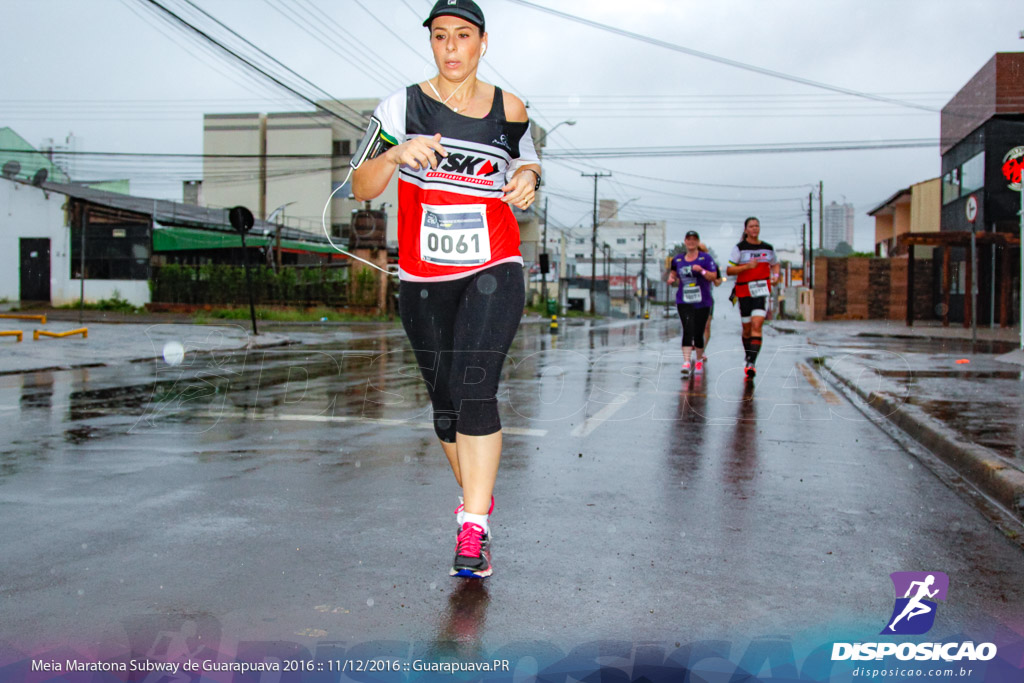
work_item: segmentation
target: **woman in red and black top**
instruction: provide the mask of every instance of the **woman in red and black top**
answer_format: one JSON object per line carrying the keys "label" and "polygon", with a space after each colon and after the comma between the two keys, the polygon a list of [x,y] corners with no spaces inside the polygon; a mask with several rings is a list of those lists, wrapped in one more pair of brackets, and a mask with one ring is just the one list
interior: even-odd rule
{"label": "woman in red and black top", "polygon": [[523,101],[477,78],[477,68],[488,42],[482,10],[471,0],[438,0],[426,20],[438,76],[395,93],[383,100],[373,115],[382,123],[380,137],[386,152],[362,164],[353,174],[353,195],[361,201],[381,195],[395,171],[399,172],[399,302],[403,324],[415,353],[432,402],[434,427],[465,500],[456,510],[459,531],[451,575],[481,578],[491,575],[489,517],[503,442],[496,397],[500,371],[521,319],[525,297],[519,229],[511,207],[529,208],[540,183],[540,167]]}
{"label": "woman in red and black top", "polygon": [[739,299],[742,327],[742,338],[746,356],[745,375],[750,380],[756,375],[755,363],[762,344],[762,328],[768,306],[768,299],[771,287],[778,279],[780,267],[772,245],[760,240],[760,224],[756,216],[745,219],[743,239],[732,249],[726,274],[736,276],[736,295]]}

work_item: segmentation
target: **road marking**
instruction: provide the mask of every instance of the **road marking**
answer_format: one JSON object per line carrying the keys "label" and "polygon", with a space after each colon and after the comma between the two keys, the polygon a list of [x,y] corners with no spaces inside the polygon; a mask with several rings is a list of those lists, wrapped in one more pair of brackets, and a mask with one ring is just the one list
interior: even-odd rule
{"label": "road marking", "polygon": [[840,398],[833,392],[823,385],[823,384],[816,374],[805,363],[797,363],[797,366],[806,379],[818,392],[824,399],[828,403],[832,405],[837,405],[841,404]]}
{"label": "road marking", "polygon": [[[301,414],[276,414],[272,415],[252,415],[253,420],[276,421],[318,422],[327,423],[358,423],[403,426],[413,428],[434,430],[434,425],[429,422],[414,422],[400,419],[370,418],[358,416],[305,415]],[[502,433],[506,435],[543,437],[547,435],[547,430],[510,427],[502,427]]]}
{"label": "road marking", "polygon": [[629,402],[637,393],[633,391],[629,391],[621,394],[622,400],[615,403],[607,404],[594,415],[588,418],[582,423],[572,430],[571,436],[580,438],[587,436],[609,419],[619,410]]}

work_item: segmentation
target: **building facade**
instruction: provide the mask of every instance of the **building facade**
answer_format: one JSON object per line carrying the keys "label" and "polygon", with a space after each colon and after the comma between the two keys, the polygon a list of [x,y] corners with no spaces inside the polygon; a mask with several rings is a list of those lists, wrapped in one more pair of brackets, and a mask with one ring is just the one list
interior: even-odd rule
{"label": "building facade", "polygon": [[[944,264],[936,287],[952,320],[965,322],[971,317],[966,295],[974,277],[978,285],[978,320],[986,324],[996,317],[1006,326],[1017,319],[1019,307],[1012,304],[1021,287],[1019,271],[1020,247],[1021,171],[1024,166],[1024,53],[996,53],[941,111],[941,211],[940,230],[946,237],[936,251]],[[971,262],[969,246],[971,231],[976,231],[978,248],[976,262]]]}
{"label": "building facade", "polygon": [[854,205],[849,203],[839,204],[833,201],[823,209],[822,233],[822,248],[829,250],[835,250],[841,243],[845,243],[852,248],[854,237]]}
{"label": "building facade", "polygon": [[[365,131],[355,124],[372,114],[379,101],[375,98],[317,102],[326,110],[337,112],[337,117],[321,110],[308,112],[205,114],[203,140],[204,162],[201,189],[188,185],[189,200],[210,208],[225,208],[237,205],[249,206],[256,217],[312,233],[322,233],[326,200],[334,193],[326,212],[326,223],[332,235],[348,240],[353,212],[365,207],[352,199],[349,185],[343,187],[352,155]],[[373,202],[375,208],[384,210],[388,216],[388,241],[397,244],[397,178],[393,178],[384,193]]]}
{"label": "building facade", "polygon": [[[941,204],[941,178],[934,178],[903,188],[867,213],[875,222],[874,252],[877,257],[890,257],[906,255],[906,247],[900,244],[900,237],[907,234],[937,232],[940,226]],[[928,256],[919,253],[919,257]]]}

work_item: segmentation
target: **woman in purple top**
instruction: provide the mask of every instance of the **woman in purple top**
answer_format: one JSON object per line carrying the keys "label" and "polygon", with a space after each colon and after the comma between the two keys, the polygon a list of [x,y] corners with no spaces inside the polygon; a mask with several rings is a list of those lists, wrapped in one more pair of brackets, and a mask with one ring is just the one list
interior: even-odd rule
{"label": "woman in purple top", "polygon": [[712,283],[718,278],[718,266],[709,254],[699,250],[700,239],[697,231],[688,231],[684,240],[687,250],[685,254],[679,254],[672,258],[668,285],[679,285],[676,297],[677,308],[683,327],[682,348],[684,360],[682,371],[685,375],[690,373],[692,349],[697,348],[697,354],[693,372],[703,373],[704,332],[712,305]]}

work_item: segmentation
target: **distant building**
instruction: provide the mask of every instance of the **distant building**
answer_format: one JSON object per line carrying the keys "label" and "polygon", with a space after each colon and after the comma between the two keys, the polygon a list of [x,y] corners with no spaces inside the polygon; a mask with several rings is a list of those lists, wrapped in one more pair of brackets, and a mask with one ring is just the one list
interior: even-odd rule
{"label": "distant building", "polygon": [[[875,256],[882,257],[906,256],[906,247],[899,244],[900,237],[907,234],[937,232],[939,228],[941,207],[940,200],[941,187],[939,178],[934,178],[903,188],[867,213],[875,219]],[[930,258],[930,250],[928,254],[919,254],[919,257]]]}
{"label": "distant building", "polygon": [[[640,264],[644,258],[644,231],[642,221],[618,219],[618,204],[616,200],[602,199],[599,204],[598,225],[596,235],[597,277],[603,280],[606,250],[610,264],[609,276],[613,265],[619,263],[617,274],[621,275],[623,258],[637,264],[635,276],[639,274]],[[646,231],[646,258],[648,269],[648,278],[659,279],[662,262],[666,256],[666,221],[650,221]],[[568,256],[575,260],[577,276],[588,279],[593,271],[591,262],[593,233],[592,227],[584,226],[584,230],[576,230],[576,235],[567,246]],[[603,250],[603,245],[607,245],[607,249]]]}
{"label": "distant building", "polygon": [[[258,219],[267,219],[277,211],[275,222],[309,232],[321,233],[324,207],[333,190],[337,190],[326,212],[326,222],[333,235],[347,238],[350,232],[352,212],[364,207],[351,198],[350,187],[339,188],[348,173],[351,157],[364,133],[362,117],[372,115],[379,99],[352,99],[341,101],[322,101],[317,104],[340,115],[340,119],[321,111],[269,113],[208,114],[204,116],[203,146],[204,158],[201,188],[189,188],[188,202],[195,201],[205,207],[220,208],[242,205],[249,207]],[[375,209],[384,205],[388,215],[388,240],[397,243],[397,178],[393,178],[384,193],[373,202]]]}
{"label": "distant building", "polygon": [[[0,166],[8,170],[3,174],[8,177],[26,180],[30,180],[41,171],[46,171],[46,177],[49,181],[64,183],[70,182],[70,178],[63,168],[54,163],[47,155],[38,150],[9,127],[2,127],[0,131],[0,149],[7,151],[0,152]],[[18,169],[10,173],[14,169]]]}
{"label": "distant building", "polygon": [[[908,325],[923,317],[969,325],[974,316],[980,325],[999,324],[1005,327],[1017,322],[1021,256],[1020,229],[1021,184],[1024,159],[1024,53],[997,53],[964,85],[942,109],[940,123],[941,177],[903,188],[868,213],[875,217],[875,255],[906,258],[905,276]],[[977,289],[977,309],[970,293]],[[976,259],[971,259],[972,243],[976,248]]]}
{"label": "distant building", "polygon": [[[339,113],[340,119],[321,111],[269,113],[208,114],[204,116],[203,152],[204,156],[202,181],[189,181],[183,188],[184,202],[219,209],[243,204],[252,210],[257,219],[265,219],[311,233],[322,234],[324,209],[328,197],[336,190],[326,212],[326,223],[332,235],[348,240],[353,214],[365,206],[352,198],[349,184],[341,187],[349,171],[349,163],[365,132],[361,125],[373,112],[380,100],[371,98],[318,101],[323,108]],[[528,264],[538,260],[540,236],[537,213],[542,201],[536,201],[526,212],[513,209],[520,226],[521,253]],[[372,208],[384,210],[387,216],[387,240],[391,248],[397,247],[398,176],[396,172],[382,194],[371,202]],[[543,129],[536,125],[532,127],[535,144],[544,136]],[[342,118],[361,126],[348,125]]]}
{"label": "distant building", "polygon": [[81,175],[78,171],[78,158],[76,153],[79,151],[80,139],[70,132],[63,141],[56,141],[52,138],[45,138],[39,148],[41,153],[48,157],[50,161],[62,169],[68,177],[77,179]]}
{"label": "distant building", "polygon": [[854,239],[854,205],[849,203],[841,205],[833,201],[823,209],[823,221],[822,248],[829,250],[835,250],[838,245],[843,242],[852,247]]}
{"label": "distant building", "polygon": [[[1024,161],[1024,52],[995,54],[942,109],[940,123],[940,150],[942,155],[941,238],[934,242],[942,254],[943,266],[936,292],[944,297],[949,320],[967,321],[971,318],[966,295],[971,271],[976,272],[979,291],[978,321],[987,324],[993,315],[1004,325],[1012,324],[1020,310],[1013,298],[1020,293],[1020,241],[1021,175]],[[978,232],[978,262],[972,270],[967,263],[972,225]],[[968,202],[976,207],[973,224],[968,217]]]}

